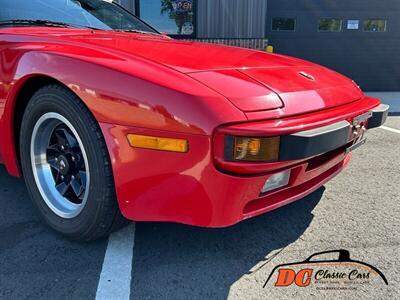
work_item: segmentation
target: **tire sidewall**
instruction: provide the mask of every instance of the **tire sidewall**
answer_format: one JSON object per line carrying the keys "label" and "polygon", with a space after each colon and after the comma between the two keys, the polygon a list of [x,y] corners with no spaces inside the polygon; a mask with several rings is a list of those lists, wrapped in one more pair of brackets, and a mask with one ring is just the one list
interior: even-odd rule
{"label": "tire sidewall", "polygon": [[[104,173],[108,171],[105,167],[104,157],[98,153],[102,145],[99,145],[99,138],[97,133],[86,125],[93,120],[86,120],[84,115],[81,114],[79,107],[72,98],[70,94],[60,89],[56,89],[52,92],[50,88],[38,92],[33,96],[26,109],[21,128],[20,142],[21,162],[22,169],[26,184],[34,203],[37,207],[45,220],[51,227],[67,236],[80,236],[85,235],[85,231],[89,230],[99,222],[95,219],[98,213],[102,209],[103,201],[101,201],[109,191],[105,190],[108,186],[107,182],[104,182]],[[80,213],[75,217],[68,219],[63,218],[54,213],[48,206],[43,199],[36,184],[31,162],[31,139],[34,126],[41,116],[50,112],[58,113],[63,116],[70,122],[77,132],[85,149],[88,161],[90,175],[89,192],[87,200],[84,207]]]}

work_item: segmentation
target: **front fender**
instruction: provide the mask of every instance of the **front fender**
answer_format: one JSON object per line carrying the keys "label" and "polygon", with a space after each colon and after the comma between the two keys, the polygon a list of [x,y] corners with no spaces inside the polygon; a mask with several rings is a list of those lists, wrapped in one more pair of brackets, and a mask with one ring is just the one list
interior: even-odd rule
{"label": "front fender", "polygon": [[27,51],[22,54],[17,51],[18,60],[13,59],[15,65],[12,79],[6,100],[0,129],[4,138],[1,149],[4,163],[11,174],[19,175],[13,138],[14,134],[13,121],[14,111],[19,93],[27,81],[36,76],[44,76],[54,79],[72,90],[86,105],[99,123],[105,123],[192,134],[211,135],[214,128],[223,123],[242,121],[246,120],[244,114],[230,104],[228,100],[196,81],[183,74],[162,66],[156,72],[154,64],[147,65],[139,61],[143,69],[133,69],[136,62],[132,62],[129,68],[125,65],[125,72],[122,68],[121,62],[115,62],[114,69],[108,66],[110,58],[96,58],[97,63],[68,55],[43,51]]}

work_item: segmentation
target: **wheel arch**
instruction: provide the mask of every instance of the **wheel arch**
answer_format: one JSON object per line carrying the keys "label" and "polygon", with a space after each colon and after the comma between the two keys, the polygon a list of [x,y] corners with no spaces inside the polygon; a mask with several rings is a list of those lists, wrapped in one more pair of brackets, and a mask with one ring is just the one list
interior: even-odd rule
{"label": "wheel arch", "polygon": [[26,76],[28,77],[20,80],[8,100],[8,113],[6,108],[5,116],[9,115],[3,123],[6,128],[3,128],[5,137],[4,141],[9,141],[7,148],[8,151],[4,151],[3,157],[4,163],[10,175],[18,177],[22,175],[20,167],[20,152],[19,148],[20,140],[20,130],[23,116],[29,101],[35,93],[45,86],[54,85],[61,86],[74,94],[87,107],[85,103],[75,92],[62,82],[48,75],[38,74],[39,75]]}

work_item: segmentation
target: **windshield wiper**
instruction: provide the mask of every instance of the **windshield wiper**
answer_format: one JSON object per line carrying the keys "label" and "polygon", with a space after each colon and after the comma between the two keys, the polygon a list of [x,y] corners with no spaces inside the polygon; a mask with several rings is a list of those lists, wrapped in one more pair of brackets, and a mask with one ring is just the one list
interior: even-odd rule
{"label": "windshield wiper", "polygon": [[146,34],[155,35],[159,36],[160,34],[155,32],[145,31],[133,29],[117,29],[113,31],[123,32],[134,33]]}
{"label": "windshield wiper", "polygon": [[77,28],[87,28],[95,30],[100,30],[97,28],[83,25],[79,25],[62,22],[47,20],[35,19],[37,20],[21,19],[15,19],[11,20],[6,20],[0,21],[0,26],[5,25],[36,25],[41,26],[56,27]]}
{"label": "windshield wiper", "polygon": [[[35,19],[12,19],[10,20],[6,20],[0,21],[0,26],[6,25],[26,25],[55,27],[78,28],[86,28],[94,30],[106,30],[94,27],[83,25],[74,24],[63,22],[49,20]],[[112,31],[125,32],[130,32],[135,33],[155,35],[159,36],[161,34],[154,32],[146,31],[134,29],[114,29],[116,30],[111,29]]]}

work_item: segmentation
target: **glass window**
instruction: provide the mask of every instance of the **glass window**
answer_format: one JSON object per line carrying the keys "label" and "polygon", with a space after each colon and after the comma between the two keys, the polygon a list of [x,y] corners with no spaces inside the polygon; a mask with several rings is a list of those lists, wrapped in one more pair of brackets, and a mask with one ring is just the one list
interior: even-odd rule
{"label": "glass window", "polygon": [[296,24],[296,20],[293,18],[273,18],[272,21],[272,30],[275,31],[295,31]]}
{"label": "glass window", "polygon": [[[34,26],[27,21],[46,20],[65,23],[72,26],[93,27],[106,30],[136,30],[156,33],[152,28],[148,26],[131,14],[127,12],[119,6],[109,1],[99,0],[54,0],[50,1],[36,0],[1,0],[0,21],[0,26]],[[11,22],[14,20],[25,20],[25,22]]]}
{"label": "glass window", "polygon": [[341,19],[325,18],[319,20],[318,31],[325,32],[340,32],[342,29],[342,21]]}
{"label": "glass window", "polygon": [[194,3],[195,0],[139,0],[138,3],[139,15],[141,19],[150,24],[160,31],[173,35],[189,36],[193,36],[195,32]]}
{"label": "glass window", "polygon": [[375,32],[385,32],[386,30],[387,21],[386,20],[376,19],[367,19],[369,20],[364,20],[363,25],[363,27],[364,31]]}

